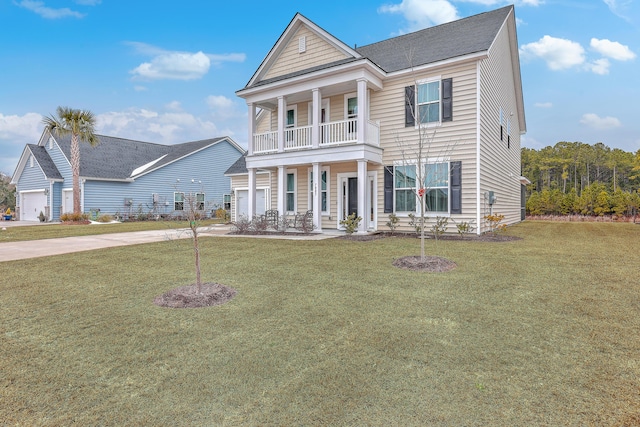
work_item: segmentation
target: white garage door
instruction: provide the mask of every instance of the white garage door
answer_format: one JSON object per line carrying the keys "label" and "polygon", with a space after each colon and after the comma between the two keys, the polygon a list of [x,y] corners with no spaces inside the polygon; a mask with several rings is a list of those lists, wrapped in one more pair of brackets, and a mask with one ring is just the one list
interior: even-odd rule
{"label": "white garage door", "polygon": [[[236,190],[236,221],[241,215],[248,216],[248,190]],[[266,190],[262,189],[256,189],[256,215],[260,215],[264,214],[265,210],[266,196]]]}
{"label": "white garage door", "polygon": [[20,219],[27,221],[38,221],[40,212],[45,213],[45,207],[47,203],[47,198],[44,191],[30,192],[25,192],[21,193],[22,201],[20,212]]}

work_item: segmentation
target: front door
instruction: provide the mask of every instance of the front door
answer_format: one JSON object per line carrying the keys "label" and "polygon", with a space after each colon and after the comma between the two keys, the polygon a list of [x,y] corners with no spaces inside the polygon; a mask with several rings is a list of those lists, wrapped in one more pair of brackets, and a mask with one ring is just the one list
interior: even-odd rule
{"label": "front door", "polygon": [[343,177],[339,180],[340,184],[340,210],[339,221],[346,219],[350,214],[355,213],[358,217],[358,178],[355,176],[350,176],[346,177]]}

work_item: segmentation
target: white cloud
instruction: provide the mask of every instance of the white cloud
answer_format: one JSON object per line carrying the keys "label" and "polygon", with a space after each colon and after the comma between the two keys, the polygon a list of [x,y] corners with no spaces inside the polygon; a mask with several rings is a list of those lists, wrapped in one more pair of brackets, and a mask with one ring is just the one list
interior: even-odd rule
{"label": "white cloud", "polygon": [[552,108],[553,106],[554,105],[550,102],[537,102],[539,103],[535,103],[534,106],[540,108]]}
{"label": "white cloud", "polygon": [[143,63],[131,71],[135,78],[148,79],[152,80],[159,79],[166,79],[189,80],[198,79],[204,76],[209,70],[211,64],[209,58],[202,52],[192,53],[174,52],[170,52],[156,56],[151,62]]}
{"label": "white cloud", "polygon": [[621,126],[621,122],[617,118],[608,116],[606,117],[600,117],[593,113],[587,113],[582,116],[580,123],[597,130],[607,130],[619,127]]}
{"label": "white cloud", "polygon": [[75,0],[75,3],[82,5],[89,6],[95,6],[99,4],[101,4],[102,0]]}
{"label": "white cloud", "polygon": [[612,13],[630,22],[630,18],[626,14],[628,7],[631,3],[631,0],[602,0],[608,7]]}
{"label": "white cloud", "polygon": [[144,62],[134,69],[130,71],[134,79],[151,80],[165,79],[184,80],[192,80],[202,78],[209,70],[212,64],[218,65],[224,62],[243,62],[247,56],[241,53],[221,54],[207,54],[201,51],[195,52],[168,51],[145,43],[137,42],[127,42],[127,44],[135,48],[138,53],[153,57],[150,62]]}
{"label": "white cloud", "polygon": [[590,63],[586,64],[586,69],[596,74],[601,75],[605,75],[609,74],[610,62],[607,58],[601,58]]}
{"label": "white cloud", "polygon": [[613,42],[607,39],[600,40],[592,37],[590,44],[591,48],[606,57],[621,61],[625,61],[635,59],[636,54],[629,49],[629,47],[618,42]]}
{"label": "white cloud", "polygon": [[57,19],[69,17],[79,18],[83,18],[85,15],[79,12],[72,10],[68,8],[57,8],[57,9],[45,6],[44,2],[40,1],[32,0],[23,0],[16,4],[24,8],[29,10],[37,14],[46,19]]}
{"label": "white cloud", "polygon": [[378,13],[383,13],[402,14],[408,23],[408,28],[404,31],[414,31],[459,19],[459,16],[457,11],[450,1],[444,0],[403,0],[398,4],[385,4],[378,8]]}
{"label": "white cloud", "polygon": [[39,140],[44,126],[42,123],[43,116],[36,113],[27,113],[21,116],[15,115],[4,115],[0,112],[0,154],[0,171],[11,175],[14,171],[20,156],[26,144],[36,144]]}
{"label": "white cloud", "polygon": [[548,67],[552,70],[561,70],[570,68],[581,65],[585,62],[585,57],[584,48],[578,43],[570,40],[557,38],[546,35],[538,41],[527,44],[521,46],[520,53],[523,58],[540,58],[546,61]]}
{"label": "white cloud", "polygon": [[206,98],[206,102],[209,107],[213,109],[227,109],[232,107],[234,103],[233,100],[221,95],[220,96],[212,95]]}
{"label": "white cloud", "polygon": [[182,109],[181,103],[178,101],[172,101],[165,105],[165,107],[166,109],[172,111],[181,111]]}
{"label": "white cloud", "polygon": [[98,133],[149,142],[170,144],[211,137],[216,135],[217,129],[214,123],[203,121],[188,113],[180,112],[167,112],[161,113],[144,109],[132,108],[124,111],[112,112],[97,115],[97,125]]}

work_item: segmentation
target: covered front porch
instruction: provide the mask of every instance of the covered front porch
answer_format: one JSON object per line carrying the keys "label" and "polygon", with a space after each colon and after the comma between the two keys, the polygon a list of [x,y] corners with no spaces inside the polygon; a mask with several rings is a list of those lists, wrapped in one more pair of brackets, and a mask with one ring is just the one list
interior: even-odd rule
{"label": "covered front porch", "polygon": [[[271,216],[284,217],[292,227],[306,212],[312,223],[313,232],[323,232],[323,230],[341,230],[345,228],[340,222],[353,213],[361,218],[357,232],[364,233],[377,230],[377,209],[378,177],[381,172],[381,163],[358,159],[360,160],[328,163],[316,162],[308,164],[299,164],[281,165],[269,171],[267,179],[263,168],[258,173],[256,168],[248,169],[246,184],[237,187],[236,194],[242,193],[244,208],[236,214],[236,220],[241,214],[251,218],[267,213]],[[268,190],[264,187],[268,180],[269,184]]]}

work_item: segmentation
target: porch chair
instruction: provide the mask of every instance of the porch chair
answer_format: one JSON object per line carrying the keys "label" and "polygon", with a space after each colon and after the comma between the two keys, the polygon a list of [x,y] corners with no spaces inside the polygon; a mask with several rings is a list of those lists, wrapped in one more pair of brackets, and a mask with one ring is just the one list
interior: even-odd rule
{"label": "porch chair", "polygon": [[274,229],[278,229],[279,213],[277,209],[273,209],[265,211],[264,217],[266,222],[267,222],[268,226]]}
{"label": "porch chair", "polygon": [[309,231],[313,230],[313,210],[308,210],[304,214],[296,213],[294,220],[294,228],[298,230]]}

